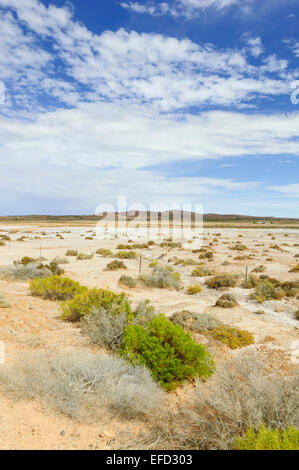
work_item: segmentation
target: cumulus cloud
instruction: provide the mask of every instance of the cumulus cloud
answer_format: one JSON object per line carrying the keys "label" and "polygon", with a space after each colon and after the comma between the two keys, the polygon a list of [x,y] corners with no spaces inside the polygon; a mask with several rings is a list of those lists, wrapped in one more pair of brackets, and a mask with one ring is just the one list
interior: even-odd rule
{"label": "cumulus cloud", "polygon": [[[17,99],[23,105],[24,95],[22,88],[26,87],[26,100],[32,99],[42,92],[55,98],[61,103],[72,107],[81,101],[97,102],[105,100],[124,103],[145,104],[163,112],[182,110],[191,106],[231,106],[240,107],[251,106],[257,95],[262,99],[288,93],[292,79],[292,71],[288,69],[288,62],[277,57],[264,55],[260,65],[252,65],[249,55],[259,58],[263,50],[260,38],[248,38],[247,48],[220,49],[210,44],[197,44],[188,39],[179,39],[154,33],[149,34],[123,30],[113,31],[106,31],[101,34],[94,34],[73,19],[72,12],[68,7],[58,8],[51,5],[47,8],[36,0],[0,0],[0,6],[10,7],[18,18],[18,22],[10,11],[3,13],[4,28],[18,28],[19,34],[11,33],[2,45],[2,62],[5,63],[5,58],[11,56],[12,66],[9,73],[14,74],[13,88]],[[55,72],[57,62],[65,77],[57,79]],[[11,52],[13,48],[19,49],[19,55],[16,59]],[[47,38],[47,50],[43,49],[41,38]]]}

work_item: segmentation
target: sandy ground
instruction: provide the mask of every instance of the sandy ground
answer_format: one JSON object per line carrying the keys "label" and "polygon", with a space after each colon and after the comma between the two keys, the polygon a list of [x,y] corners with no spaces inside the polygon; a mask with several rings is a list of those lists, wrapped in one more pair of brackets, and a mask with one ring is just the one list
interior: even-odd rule
{"label": "sandy ground", "polygon": [[[240,305],[233,309],[214,308],[215,302],[223,293],[206,288],[203,278],[191,278],[194,266],[179,266],[174,267],[181,275],[185,286],[195,283],[202,284],[202,293],[192,296],[187,295],[185,290],[178,292],[170,290],[148,289],[139,286],[135,289],[125,289],[133,304],[148,297],[157,311],[168,315],[184,309],[201,313],[211,313],[225,323],[248,330],[254,334],[255,344],[249,348],[265,348],[284,354],[283,360],[289,359],[294,341],[299,340],[299,322],[295,316],[299,303],[296,298],[279,301],[269,301],[261,306],[249,298],[250,291],[239,287],[229,290],[238,300]],[[14,402],[0,394],[0,449],[110,449],[117,444],[117,433],[124,428],[128,435],[128,442],[133,442],[137,424],[119,422],[116,418],[90,425],[81,424],[44,408],[37,402]],[[7,363],[13,362],[17,352],[46,348],[61,350],[69,346],[92,349],[86,338],[82,336],[78,327],[59,320],[59,304],[31,297],[28,291],[28,282],[23,281],[15,282],[0,280],[0,292],[13,307],[0,310],[0,340],[5,343]],[[299,232],[295,230],[261,230],[219,229],[205,229],[203,244],[213,243],[214,260],[205,263],[218,272],[235,273],[244,276],[246,266],[251,270],[260,265],[265,265],[267,275],[286,281],[299,279],[298,273],[289,273],[290,268],[299,262],[294,257],[299,251]],[[76,249],[85,253],[93,253],[99,248],[108,248],[115,251],[116,245],[124,240],[116,240],[108,233],[105,239],[85,240],[94,230],[87,226],[63,227],[32,225],[28,226],[0,226],[0,234],[9,234],[11,242],[0,248],[0,266],[8,265],[24,256],[37,257],[41,255],[50,260],[57,256],[64,256],[67,249]],[[66,275],[90,287],[107,288],[119,292],[118,280],[122,272],[103,272],[108,260],[97,255],[92,260],[80,261],[69,257],[70,263],[63,266]],[[143,255],[142,272],[150,272],[148,265],[151,260],[159,259],[160,264],[174,265],[171,261],[175,256],[182,259],[191,258],[198,259],[198,255],[191,252],[191,244],[189,249],[171,249],[155,247],[149,250],[136,250]],[[125,260],[128,269],[125,273],[137,278],[140,260]],[[249,247],[244,253],[228,249],[237,241]],[[236,262],[235,256],[252,254],[254,259]],[[279,251],[269,246],[278,244],[284,251]],[[256,312],[261,308],[265,313],[260,316]],[[24,241],[15,241],[22,236],[26,236]],[[223,356],[223,344],[218,353]],[[57,237],[58,232],[64,239]],[[221,266],[226,261],[230,264]]]}

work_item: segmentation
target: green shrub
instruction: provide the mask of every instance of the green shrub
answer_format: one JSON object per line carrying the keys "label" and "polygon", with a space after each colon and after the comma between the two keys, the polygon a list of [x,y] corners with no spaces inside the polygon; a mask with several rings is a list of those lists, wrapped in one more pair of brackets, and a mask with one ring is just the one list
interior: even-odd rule
{"label": "green shrub", "polygon": [[181,281],[180,274],[176,272],[170,267],[158,267],[153,270],[152,275],[142,275],[140,278],[143,283],[148,287],[161,288],[173,288],[179,290],[182,285]]}
{"label": "green shrub", "polygon": [[202,289],[200,285],[198,284],[193,284],[195,285],[190,285],[187,290],[187,293],[190,295],[194,295],[202,292]]}
{"label": "green shrub", "polygon": [[113,254],[111,250],[103,248],[101,248],[96,251],[96,254],[101,255],[103,257],[108,257],[113,256]]}
{"label": "green shrub", "polygon": [[66,256],[70,256],[70,257],[74,256],[77,257],[78,255],[78,250],[75,250],[71,249],[66,251]]}
{"label": "green shrub", "polygon": [[122,259],[135,259],[137,255],[136,256],[136,252],[132,251],[119,251],[116,256],[117,258]]}
{"label": "green shrub", "polygon": [[201,277],[210,276],[214,274],[214,270],[204,266],[199,266],[193,270],[191,275],[194,277]]}
{"label": "green shrub", "polygon": [[299,450],[299,430],[294,427],[289,426],[284,430],[267,428],[265,424],[262,424],[257,433],[253,427],[248,429],[244,437],[237,438],[234,443],[233,447],[237,450]]}
{"label": "green shrub", "polygon": [[199,377],[203,379],[209,378],[214,370],[214,362],[203,346],[196,343],[189,334],[184,332],[180,326],[174,324],[168,320],[162,314],[147,324],[147,328],[137,325],[131,325],[126,328],[121,347],[121,354],[125,357],[134,365],[143,365],[150,369],[154,380],[158,381],[162,387],[169,391],[173,390],[184,381]]}
{"label": "green shrub", "polygon": [[108,290],[102,289],[94,288],[82,292],[68,301],[63,303],[61,307],[61,319],[69,321],[76,322],[86,315],[92,314],[94,310],[98,310],[103,309],[110,313],[116,314],[122,312],[131,313],[130,303],[124,293],[118,294]]}
{"label": "green shrub", "polygon": [[106,269],[105,267],[104,271],[113,271],[122,270],[120,269],[126,270],[127,268],[123,262],[116,260],[113,261],[107,264]]}
{"label": "green shrub", "polygon": [[244,347],[254,343],[254,338],[252,334],[245,330],[241,330],[237,328],[233,328],[225,325],[221,325],[209,333],[213,338],[225,344],[231,348],[231,349],[235,349]]}
{"label": "green shrub", "polygon": [[118,281],[120,285],[123,285],[130,288],[135,288],[137,284],[133,277],[125,275],[122,275]]}
{"label": "green shrub", "polygon": [[217,289],[230,287],[234,287],[237,285],[237,281],[238,277],[236,275],[228,274],[221,274],[213,277],[207,280],[206,281],[206,285],[210,288]]}
{"label": "green shrub", "polygon": [[35,279],[30,282],[29,288],[31,292],[31,295],[41,297],[45,299],[54,300],[66,301],[72,299],[76,295],[82,292],[88,291],[86,287],[80,285],[79,282],[73,281],[72,279],[65,277],[53,276],[46,279]]}
{"label": "green shrub", "polygon": [[217,300],[215,306],[223,308],[233,308],[237,306],[238,304],[237,300],[235,298],[232,294],[224,294]]}

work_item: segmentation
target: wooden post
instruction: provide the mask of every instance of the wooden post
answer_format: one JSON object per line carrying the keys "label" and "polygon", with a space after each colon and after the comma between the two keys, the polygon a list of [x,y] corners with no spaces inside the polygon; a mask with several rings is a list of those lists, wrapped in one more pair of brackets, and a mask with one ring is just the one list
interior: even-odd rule
{"label": "wooden post", "polygon": [[140,256],[139,271],[139,278],[141,274],[142,264],[142,253]]}
{"label": "wooden post", "polygon": [[40,245],[40,259],[42,256],[42,245]]}
{"label": "wooden post", "polygon": [[245,274],[245,288],[247,288],[248,274],[248,267],[246,267]]}

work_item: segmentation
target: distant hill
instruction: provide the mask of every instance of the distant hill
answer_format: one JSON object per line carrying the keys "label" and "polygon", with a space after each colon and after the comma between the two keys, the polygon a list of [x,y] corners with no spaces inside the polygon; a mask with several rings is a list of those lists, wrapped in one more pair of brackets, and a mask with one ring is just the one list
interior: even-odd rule
{"label": "distant hill", "polygon": [[[155,212],[140,212],[130,211],[129,212],[102,214],[96,215],[66,215],[62,216],[58,215],[37,215],[15,216],[0,216],[0,223],[3,222],[58,222],[62,223],[75,222],[96,222],[105,218],[107,220],[114,220],[115,216],[120,220],[133,220],[137,217],[142,220],[146,220],[151,217],[153,219],[166,219],[169,217],[170,220],[180,220],[182,216],[187,218],[191,216],[191,219],[194,219],[196,214],[194,213],[179,211],[166,211],[161,213]],[[241,215],[229,214],[230,215],[209,213],[210,214],[204,214],[203,218],[205,222],[236,222],[275,223],[299,223],[299,218],[290,218],[262,217]]]}

